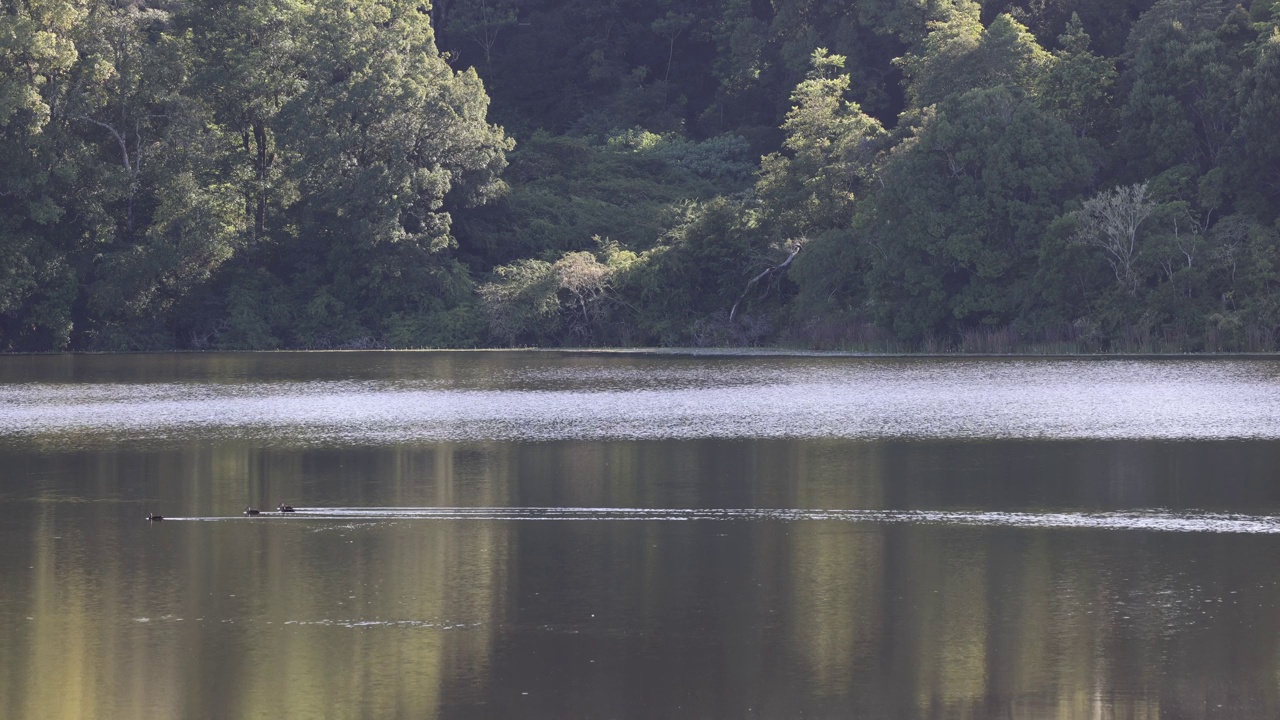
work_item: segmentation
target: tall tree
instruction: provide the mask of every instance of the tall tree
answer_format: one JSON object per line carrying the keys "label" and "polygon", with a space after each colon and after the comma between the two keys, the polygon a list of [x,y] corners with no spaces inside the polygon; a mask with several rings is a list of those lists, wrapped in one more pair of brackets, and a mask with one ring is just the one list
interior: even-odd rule
{"label": "tall tree", "polygon": [[504,187],[498,177],[512,144],[500,128],[486,122],[487,98],[475,71],[453,72],[437,51],[426,8],[409,0],[320,0],[308,8],[298,33],[308,80],[279,110],[278,143],[295,161],[286,171],[296,185],[297,200],[284,210],[291,232],[276,239],[273,269],[294,297],[298,311],[275,336],[305,345],[348,344],[355,341],[433,343],[474,342],[474,331],[460,331],[447,314],[470,300],[470,285],[464,269],[448,254],[452,245],[450,207],[487,202]]}
{"label": "tall tree", "polygon": [[172,31],[174,17],[162,9],[129,3],[97,2],[83,24],[75,99],[68,103],[70,119],[79,124],[95,152],[90,157],[105,221],[89,231],[98,249],[86,276],[86,346],[110,349],[166,347],[174,343],[173,307],[194,287],[203,282],[232,255],[240,234],[236,193],[225,184],[211,180],[220,170],[221,137],[208,131],[212,123],[200,103],[190,97],[188,85],[192,50],[186,37]]}
{"label": "tall tree", "polygon": [[1238,150],[1231,173],[1233,184],[1240,196],[1240,206],[1265,221],[1274,222],[1280,215],[1280,135],[1276,129],[1280,111],[1280,17],[1271,26],[1271,31],[1259,44],[1255,64],[1240,76],[1238,142]]}
{"label": "tall tree", "polygon": [[866,234],[874,255],[870,278],[873,299],[881,317],[902,338],[918,341],[932,336],[953,337],[968,327],[1008,324],[1038,301],[1033,275],[1046,229],[1065,201],[1086,187],[1092,173],[1088,150],[1067,124],[1015,89],[1001,88],[972,90],[938,105],[936,116],[927,116],[916,136],[895,149],[881,176],[885,187],[871,198],[857,227]]}
{"label": "tall tree", "polygon": [[1054,61],[1044,80],[1041,95],[1044,106],[1054,111],[1081,136],[1108,140],[1112,131],[1114,89],[1117,75],[1114,60],[1094,54],[1090,49],[1090,36],[1086,33],[1078,14],[1073,14],[1063,34],[1058,37],[1060,48],[1053,53]]}
{"label": "tall tree", "polygon": [[1186,164],[1199,173],[1205,173],[1221,160],[1230,139],[1238,113],[1233,91],[1238,68],[1238,57],[1216,32],[1229,13],[1226,4],[1220,1],[1180,0],[1160,0],[1135,24],[1129,40],[1126,77],[1129,92],[1121,110],[1120,145],[1126,165],[1126,175],[1135,179],[1153,177],[1175,165]]}
{"label": "tall tree", "polygon": [[227,171],[243,196],[251,242],[279,229],[276,214],[296,196],[296,188],[284,170],[293,162],[279,143],[279,111],[304,88],[308,69],[304,64],[304,50],[298,46],[307,5],[291,0],[195,0],[181,16],[181,23],[190,29],[193,44],[192,91],[213,116],[219,131],[228,135]]}
{"label": "tall tree", "polygon": [[819,47],[811,57],[812,68],[806,80],[798,85],[792,95],[793,108],[787,115],[782,127],[786,134],[783,152],[763,157],[757,191],[765,206],[765,216],[772,230],[780,236],[797,237],[835,228],[847,227],[852,219],[855,201],[874,175],[877,159],[886,148],[887,134],[879,122],[865,114],[858,105],[845,99],[851,78],[843,71],[845,58]]}
{"label": "tall tree", "polygon": [[74,162],[65,157],[64,109],[72,71],[78,56],[72,32],[84,19],[87,9],[83,1],[5,4],[0,15],[0,350],[65,349],[73,332],[72,309],[79,281],[68,257],[68,243],[74,242],[59,230],[67,215],[68,199],[75,197]]}

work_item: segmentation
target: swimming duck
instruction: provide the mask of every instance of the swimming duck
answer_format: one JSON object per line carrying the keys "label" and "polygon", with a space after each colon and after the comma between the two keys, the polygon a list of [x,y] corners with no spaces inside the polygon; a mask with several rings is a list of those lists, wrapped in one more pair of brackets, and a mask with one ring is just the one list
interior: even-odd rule
{"label": "swimming duck", "polygon": [[164,517],[153,513],[148,512],[146,519],[149,521],[159,521],[164,520]]}
{"label": "swimming duck", "polygon": [[243,514],[253,516],[260,515],[261,511],[253,508],[251,506],[247,506]]}
{"label": "swimming duck", "polygon": [[296,512],[293,506],[281,502],[277,509],[280,513],[287,513]]}

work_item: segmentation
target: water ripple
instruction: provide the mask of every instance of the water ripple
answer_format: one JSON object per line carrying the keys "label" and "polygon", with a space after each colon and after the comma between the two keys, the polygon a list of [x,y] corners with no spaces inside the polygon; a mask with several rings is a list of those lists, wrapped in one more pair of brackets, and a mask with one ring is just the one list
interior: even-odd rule
{"label": "water ripple", "polygon": [[603,364],[555,370],[536,364],[495,373],[487,387],[472,377],[221,383],[19,383],[0,385],[0,438],[45,438],[83,442],[207,437],[242,438],[269,444],[378,444],[486,440],[537,441],[570,439],[819,438],[1280,439],[1280,364],[1267,360],[1146,361],[1138,360],[907,361],[792,358],[667,366],[652,372]]}
{"label": "water ripple", "polygon": [[1061,529],[1141,530],[1147,531],[1234,534],[1280,534],[1280,517],[1194,511],[1142,510],[1107,512],[1044,512],[829,509],[750,508],[598,508],[574,507],[318,507],[300,508],[289,514],[268,514],[254,518],[232,517],[196,517],[167,519],[192,521],[337,520],[403,520],[414,519],[444,521],[472,520],[501,521],[828,521]]}

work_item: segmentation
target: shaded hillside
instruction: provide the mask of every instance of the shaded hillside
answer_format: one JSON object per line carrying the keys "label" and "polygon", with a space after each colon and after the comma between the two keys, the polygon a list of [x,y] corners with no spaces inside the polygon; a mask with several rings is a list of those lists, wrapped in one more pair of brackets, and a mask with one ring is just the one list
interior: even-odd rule
{"label": "shaded hillside", "polygon": [[431,5],[387,0],[117,2],[5,3],[0,24],[0,344],[2,350],[782,343],[872,349],[1273,350],[1280,323],[1280,2],[1054,0],[1014,3],[963,0],[751,1],[442,0]]}

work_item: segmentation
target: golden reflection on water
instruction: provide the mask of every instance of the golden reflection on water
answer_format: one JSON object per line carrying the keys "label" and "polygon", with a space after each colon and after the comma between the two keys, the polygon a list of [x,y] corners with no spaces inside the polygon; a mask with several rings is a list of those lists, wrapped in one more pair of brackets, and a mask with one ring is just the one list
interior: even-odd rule
{"label": "golden reflection on water", "polygon": [[[687,521],[319,520],[239,517],[244,506],[515,507],[963,509],[1016,499],[1015,509],[1153,507],[1209,497],[1209,482],[1232,482],[1248,503],[1272,497],[1274,446],[1177,448],[1162,444],[1043,445],[769,440],[499,443],[495,442],[267,448],[250,441],[181,437],[143,447],[59,448],[72,437],[50,436],[0,448],[4,590],[0,590],[0,716],[17,718],[156,717],[689,717],[794,716],[1115,718],[1198,717],[1222,703],[1227,717],[1273,717],[1280,706],[1280,552],[1273,537],[783,520]],[[149,508],[174,516],[226,516],[227,521],[144,523]],[[548,694],[532,712],[524,694]]]}
{"label": "golden reflection on water", "polygon": [[[6,589],[3,608],[16,601],[23,608],[0,624],[5,654],[0,692],[0,715],[22,718],[192,717],[434,717],[444,686],[458,677],[485,677],[495,629],[505,622],[511,525],[473,523],[463,534],[441,527],[316,528],[283,522],[147,523],[130,507],[125,523],[113,521],[119,504],[74,503],[77,522],[59,521],[56,501],[32,506],[27,573]],[[300,479],[307,463],[295,456],[265,458],[248,448],[220,446],[130,458],[108,452],[88,462],[72,457],[69,469],[107,495],[126,493],[139,480],[159,491],[164,506],[236,508],[258,488],[280,489],[262,474]],[[425,453],[399,452],[374,464],[389,466],[398,486],[414,475],[452,474],[459,455],[452,447]],[[446,481],[435,486],[427,499],[442,503],[492,503],[505,491],[503,463],[495,463],[483,484],[462,488]]]}
{"label": "golden reflection on water", "polygon": [[[884,535],[868,527],[852,533],[843,528],[816,524],[795,526],[791,534],[791,583],[795,595],[785,604],[791,616],[792,642],[797,655],[805,659],[806,673],[818,693],[840,698],[858,683],[858,670],[872,661],[884,624],[881,584],[884,568]],[[876,509],[884,507],[875,445],[862,445],[852,452],[840,452],[830,443],[814,443],[795,452],[793,472],[811,480],[798,485],[788,507],[854,507]]]}

